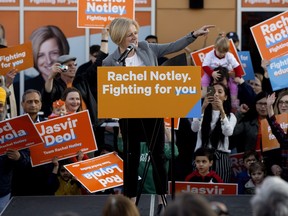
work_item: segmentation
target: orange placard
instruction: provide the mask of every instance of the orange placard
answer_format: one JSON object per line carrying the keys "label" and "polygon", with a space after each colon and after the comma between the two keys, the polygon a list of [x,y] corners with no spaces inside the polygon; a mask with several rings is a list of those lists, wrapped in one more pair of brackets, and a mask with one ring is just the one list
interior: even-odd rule
{"label": "orange placard", "polygon": [[264,21],[250,28],[251,31],[260,54],[263,59],[269,60],[283,55],[288,53],[287,26],[288,15],[288,11],[284,12]]}
{"label": "orange placard", "polygon": [[31,155],[31,160],[32,166],[36,166],[52,162],[53,157],[57,157],[60,159],[64,159],[72,157],[76,155],[80,150],[84,153],[92,152],[97,150],[97,146],[94,135],[89,115],[87,110],[73,114],[67,115],[42,122],[36,124],[39,134],[43,137],[44,144],[31,147],[30,149]]}
{"label": "orange placard", "polygon": [[176,118],[197,116],[201,117],[201,106],[200,67],[184,66],[162,66],[160,67],[99,67],[98,72],[98,114],[99,118],[159,118],[172,117]]}
{"label": "orange placard", "polygon": [[[205,55],[209,52],[214,49],[214,45],[212,45],[205,48],[195,51],[190,54],[193,61],[195,65],[200,66],[202,66],[203,60],[204,62]],[[230,44],[229,48],[229,52],[233,54],[237,61],[240,65],[241,71],[241,75],[244,76],[246,74],[244,70],[239,57],[238,54],[237,50],[234,44],[232,39],[229,39],[229,44]],[[202,68],[202,77],[204,73],[203,69]]]}
{"label": "orange placard", "polygon": [[112,152],[101,156],[86,160],[67,165],[64,166],[72,175],[76,177],[79,182],[91,193],[104,190],[111,188],[117,187],[123,185],[123,161],[116,153]]}
{"label": "orange placard", "polygon": [[33,7],[66,7],[76,7],[77,5],[77,0],[53,0],[47,1],[31,0],[24,0],[24,6]]}
{"label": "orange placard", "polygon": [[10,7],[15,6],[19,6],[19,0],[15,0],[13,1],[0,1],[0,7],[3,6],[12,6]]}
{"label": "orange placard", "polygon": [[270,1],[254,1],[240,0],[242,1],[241,4],[243,8],[268,8],[266,9],[273,7],[288,7],[288,5],[287,1],[282,0]]}
{"label": "orange placard", "polygon": [[207,47],[206,47],[198,50],[191,53],[190,54],[192,59],[194,63],[194,65],[199,66],[201,67],[201,74],[203,77],[204,72],[202,68],[202,65],[203,62],[206,54],[210,52],[210,51],[214,49],[214,45],[212,45]]}
{"label": "orange placard", "polygon": [[[175,193],[191,192],[192,193],[206,195],[238,195],[238,184],[228,183],[203,183],[175,181]],[[172,185],[171,181],[168,182],[169,190],[169,194],[171,194],[172,189]]]}
{"label": "orange placard", "polygon": [[[170,128],[171,128],[172,124],[172,119],[170,118],[166,118],[168,117],[164,118],[165,126],[165,127]],[[178,130],[180,121],[180,118],[175,118],[174,121],[174,129],[177,130]]]}
{"label": "orange placard", "polygon": [[3,121],[0,122],[0,155],[3,155],[6,151],[8,149],[14,149],[18,150],[30,147],[34,145],[44,144],[43,143],[43,141],[38,132],[29,115],[25,113],[25,115],[20,116]]}
{"label": "orange placard", "polygon": [[134,0],[130,0],[128,1],[124,0],[110,1],[102,1],[78,0],[77,11],[77,28],[103,28],[107,26],[110,22],[116,18],[120,17],[124,17],[134,19],[135,15],[135,5]]}
{"label": "orange placard", "polygon": [[[268,151],[274,149],[280,148],[280,146],[275,136],[273,135],[270,127],[267,120],[266,119],[262,119],[264,120],[261,120],[261,125],[262,141],[262,145],[263,151]],[[284,113],[283,114],[277,115],[275,116],[277,121],[280,125],[282,129],[286,132],[287,132],[287,128],[288,114]]]}
{"label": "orange placard", "polygon": [[19,71],[29,68],[33,67],[33,62],[32,43],[30,42],[20,45],[16,46],[2,49],[0,49],[0,75],[4,75],[12,69],[15,68]]}

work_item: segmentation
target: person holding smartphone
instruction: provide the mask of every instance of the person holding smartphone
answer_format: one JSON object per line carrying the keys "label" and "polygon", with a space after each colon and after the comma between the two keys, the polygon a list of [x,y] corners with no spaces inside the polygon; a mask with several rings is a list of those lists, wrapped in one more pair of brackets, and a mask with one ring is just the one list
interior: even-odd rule
{"label": "person holding smartphone", "polygon": [[221,178],[226,183],[230,182],[231,178],[231,163],[229,157],[230,150],[229,149],[229,138],[233,133],[234,128],[237,122],[235,115],[231,111],[231,101],[229,89],[222,83],[214,83],[211,87],[206,95],[203,102],[202,109],[202,119],[194,118],[191,125],[192,132],[197,132],[197,140],[196,144],[195,151],[202,147],[206,147],[214,150],[215,158],[215,162],[212,169],[218,174]]}

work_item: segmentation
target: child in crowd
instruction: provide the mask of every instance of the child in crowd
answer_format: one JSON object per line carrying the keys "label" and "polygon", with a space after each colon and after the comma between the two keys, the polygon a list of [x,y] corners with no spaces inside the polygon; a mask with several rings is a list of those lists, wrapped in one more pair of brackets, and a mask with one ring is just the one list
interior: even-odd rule
{"label": "child in crowd", "polygon": [[223,180],[218,176],[216,172],[212,170],[210,170],[210,166],[211,168],[213,164],[213,158],[214,154],[212,150],[208,148],[203,147],[198,149],[197,149],[195,153],[195,158],[196,170],[194,171],[185,178],[185,181],[194,182],[202,182],[219,183],[223,183]]}
{"label": "child in crowd", "polygon": [[[234,72],[236,77],[241,78],[241,67],[232,53],[229,52],[229,48],[230,46],[228,38],[222,35],[217,37],[215,42],[214,49],[206,54],[203,62],[202,67],[205,72],[201,80],[202,92],[202,96],[206,95],[207,89],[211,82],[211,77],[217,82],[221,75],[216,71],[213,70],[220,66],[227,68],[229,72]],[[232,108],[238,108],[239,104],[238,99],[238,88],[236,84],[230,76],[228,85],[230,90],[231,96]]]}
{"label": "child in crowd", "polygon": [[263,181],[266,176],[266,172],[267,173],[265,165],[261,162],[254,162],[256,163],[252,163],[249,168],[249,174],[251,177],[251,178],[245,185],[245,194],[255,194],[256,187],[258,187]]}
{"label": "child in crowd", "polygon": [[81,189],[81,184],[73,178],[73,176],[65,169],[64,165],[69,164],[71,160],[66,160],[59,162],[57,156],[52,159],[53,166],[54,165],[51,176],[50,177],[48,181],[48,184],[50,188],[54,195],[80,195],[82,194]]}
{"label": "child in crowd", "polygon": [[257,160],[258,162],[258,156],[256,151],[252,150],[247,150],[249,151],[244,152],[243,156],[243,160],[244,170],[241,171],[243,172],[238,173],[236,177],[238,185],[238,194],[244,194],[245,186],[245,185],[251,178],[248,171],[251,164],[256,162]]}
{"label": "child in crowd", "polygon": [[65,107],[65,102],[62,100],[60,99],[53,102],[53,109],[52,113],[48,116],[48,119],[50,119],[65,115],[67,114],[66,105]]}

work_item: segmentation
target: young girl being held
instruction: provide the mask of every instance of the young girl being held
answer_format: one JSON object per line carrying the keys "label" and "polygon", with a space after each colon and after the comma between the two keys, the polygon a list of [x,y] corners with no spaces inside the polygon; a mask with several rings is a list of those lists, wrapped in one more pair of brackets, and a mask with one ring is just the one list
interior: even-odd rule
{"label": "young girl being held", "polygon": [[[203,62],[202,67],[205,72],[201,80],[202,92],[202,96],[206,96],[207,88],[211,82],[211,78],[217,81],[221,76],[218,72],[213,70],[220,66],[224,67],[228,69],[229,73],[235,73],[235,77],[241,78],[241,67],[232,53],[229,52],[229,47],[230,47],[228,38],[224,37],[222,36],[218,36],[215,42],[214,49],[208,53],[206,55]],[[229,85],[231,96],[232,108],[238,108],[238,102],[237,98],[238,94],[238,89],[237,84],[233,80],[231,76],[229,80]]]}

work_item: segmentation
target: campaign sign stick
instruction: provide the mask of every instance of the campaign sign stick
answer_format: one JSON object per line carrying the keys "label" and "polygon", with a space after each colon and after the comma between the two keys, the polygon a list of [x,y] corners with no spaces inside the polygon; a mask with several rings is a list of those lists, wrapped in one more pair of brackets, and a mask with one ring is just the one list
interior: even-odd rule
{"label": "campaign sign stick", "polygon": [[48,163],[50,163],[54,157],[58,157],[58,159],[64,159],[72,157],[77,155],[80,150],[84,153],[92,152],[97,150],[97,146],[92,127],[88,111],[87,110],[79,112],[73,114],[67,115],[42,122],[36,124],[37,130],[44,140],[44,144],[31,147],[30,149],[31,155],[31,160],[32,166],[36,166]]}
{"label": "campaign sign stick", "polygon": [[6,120],[0,122],[0,155],[4,155],[8,148],[9,149],[14,149],[18,150],[30,147],[34,145],[40,145],[44,143],[29,115],[27,114],[23,114],[25,115],[17,116],[17,117]]}
{"label": "campaign sign stick", "polygon": [[134,0],[128,0],[130,1],[125,0],[109,1],[100,1],[82,0],[78,0],[77,11],[77,28],[103,28],[107,26],[110,22],[116,18],[123,17],[134,19],[135,13],[135,5]]}
{"label": "campaign sign stick", "polygon": [[33,59],[32,44],[33,43],[29,42],[24,44],[12,47],[0,49],[0,74],[3,75],[7,74],[10,71],[14,68],[18,70],[19,71],[33,67]]}
{"label": "campaign sign stick", "polygon": [[123,161],[116,153],[113,152],[103,155],[90,159],[82,161],[67,165],[64,167],[74,176],[75,176],[78,181],[91,193],[104,190],[111,188],[117,187],[123,185]]}
{"label": "campaign sign stick", "polygon": [[153,67],[149,66],[147,67],[99,67],[98,72],[98,114],[99,118],[159,118],[172,117],[176,118],[187,117],[201,117],[201,96],[200,75],[201,71],[200,67],[186,66],[165,66]]}
{"label": "campaign sign stick", "polygon": [[287,38],[288,32],[288,11],[286,11],[262,22],[258,24],[251,27],[250,29],[254,38],[255,42],[257,46],[262,59],[270,60],[288,53],[288,42]]}
{"label": "campaign sign stick", "polygon": [[[191,192],[192,193],[206,195],[238,195],[238,184],[228,183],[216,183],[192,182],[188,182],[176,181],[175,184],[175,193]],[[172,186],[171,181],[168,182],[169,194],[171,194],[172,188]]]}

